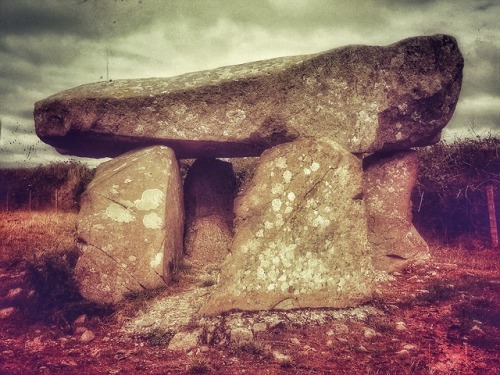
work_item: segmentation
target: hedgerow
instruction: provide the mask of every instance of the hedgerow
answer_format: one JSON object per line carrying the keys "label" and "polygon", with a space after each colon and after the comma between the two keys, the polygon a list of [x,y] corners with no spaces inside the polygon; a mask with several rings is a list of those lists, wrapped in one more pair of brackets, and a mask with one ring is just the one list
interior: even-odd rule
{"label": "hedgerow", "polygon": [[[54,163],[31,168],[20,168],[4,169],[0,170],[0,210],[7,210],[27,209],[40,210],[56,208],[63,210],[77,210],[79,205],[79,199],[88,184],[94,176],[95,170],[88,167],[82,163],[74,162],[64,162],[62,163]],[[56,195],[58,201],[56,205]]]}
{"label": "hedgerow", "polygon": [[419,149],[420,165],[417,182],[412,195],[413,207],[413,217],[414,223],[421,233],[448,242],[458,240],[465,236],[483,239],[487,239],[489,235],[489,225],[486,187],[493,186],[497,211],[500,203],[500,139],[491,136],[483,138],[458,139],[450,143],[444,141],[428,147]]}

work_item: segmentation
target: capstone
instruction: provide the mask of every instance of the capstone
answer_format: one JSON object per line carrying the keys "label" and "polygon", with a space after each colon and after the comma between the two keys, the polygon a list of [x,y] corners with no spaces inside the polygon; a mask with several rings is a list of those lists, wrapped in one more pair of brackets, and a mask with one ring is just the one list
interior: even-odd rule
{"label": "capstone", "polygon": [[36,103],[34,111],[35,125],[38,136],[64,153],[90,157],[116,156],[126,151],[154,144],[164,144],[174,149],[178,158],[257,156],[265,149],[302,137],[329,138],[353,153],[368,153],[428,145],[438,140],[441,130],[449,121],[454,111],[461,87],[463,59],[453,36],[435,35],[410,38],[385,47],[373,46],[348,46],[312,55],[285,57],[192,73],[170,78],[153,78],[91,83],[61,92]]}

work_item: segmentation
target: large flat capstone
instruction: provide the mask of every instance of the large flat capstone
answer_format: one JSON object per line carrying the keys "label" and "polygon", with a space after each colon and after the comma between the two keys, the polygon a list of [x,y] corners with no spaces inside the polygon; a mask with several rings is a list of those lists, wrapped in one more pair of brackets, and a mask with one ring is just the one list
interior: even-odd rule
{"label": "large flat capstone", "polygon": [[332,139],[350,152],[358,153],[404,149],[415,146],[427,145],[437,140],[441,131],[453,114],[461,88],[463,59],[454,38],[445,34],[407,39],[386,47],[372,46],[348,46],[313,55],[286,57],[182,75],[171,78],[155,78],[92,83],[73,88],[35,103],[34,117],[37,134],[45,142],[65,153],[92,157],[115,156],[132,149],[154,144],[162,144],[171,147],[179,158],[257,156],[265,149],[303,136]]}
{"label": "large flat capstone", "polygon": [[182,255],[183,243],[184,214],[181,183],[177,161],[172,150],[163,146],[157,146],[128,153],[102,164],[98,168],[94,179],[83,194],[77,224],[78,245],[82,253],[76,267],[76,276],[82,295],[88,299],[102,303],[117,303],[128,293],[158,288],[166,285]]}

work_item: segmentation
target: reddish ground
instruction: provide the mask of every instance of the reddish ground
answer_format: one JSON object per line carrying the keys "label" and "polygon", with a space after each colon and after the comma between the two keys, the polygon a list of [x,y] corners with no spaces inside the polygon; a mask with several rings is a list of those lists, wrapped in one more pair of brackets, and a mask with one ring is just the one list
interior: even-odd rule
{"label": "reddish ground", "polygon": [[[26,305],[11,316],[0,319],[0,374],[163,374],[206,373],[213,374],[491,374],[499,374],[500,314],[498,262],[500,251],[484,250],[468,255],[470,260],[457,262],[432,260],[426,264],[412,267],[397,275],[394,281],[380,286],[376,298],[369,304],[382,313],[357,319],[331,320],[302,325],[289,321],[256,335],[254,343],[236,346],[215,344],[201,345],[189,352],[167,350],[168,336],[134,336],[121,332],[120,311],[110,315],[101,314],[91,317],[85,326],[96,335],[92,341],[84,343],[74,325],[64,317],[67,307],[47,306],[51,314],[31,310]],[[24,267],[22,263],[0,266],[0,298],[24,279],[20,277]],[[276,358],[275,351],[284,355],[284,359]]]}

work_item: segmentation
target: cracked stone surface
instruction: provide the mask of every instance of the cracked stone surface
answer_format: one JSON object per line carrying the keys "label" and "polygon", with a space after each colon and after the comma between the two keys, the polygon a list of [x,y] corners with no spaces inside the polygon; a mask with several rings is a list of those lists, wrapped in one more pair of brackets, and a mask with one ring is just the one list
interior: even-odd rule
{"label": "cracked stone surface", "polygon": [[412,224],[412,211],[411,194],[416,181],[419,163],[417,151],[409,150],[390,154],[374,154],[364,159],[364,185],[366,208],[368,220],[368,237],[374,251],[373,264],[378,270],[390,272],[404,268],[409,263],[429,258],[429,249],[427,244]]}
{"label": "cracked stone surface", "polygon": [[82,253],[76,266],[76,277],[80,285],[82,295],[91,300],[102,303],[115,303],[121,300],[126,292],[137,292],[147,289],[153,289],[166,285],[182,254],[184,217],[183,196],[177,160],[172,150],[164,146],[157,146],[128,153],[100,165],[93,180],[82,197],[80,210],[77,223],[77,238],[78,246]]}
{"label": "cracked stone surface", "polygon": [[234,309],[251,310],[289,309],[308,307],[331,307],[342,308],[356,305],[370,296],[374,277],[370,248],[367,239],[367,230],[364,203],[362,198],[363,176],[361,161],[336,143],[326,140],[314,140],[308,139],[277,146],[263,153],[253,178],[242,195],[235,200],[236,229],[231,251],[222,266],[220,281],[208,301],[201,310],[202,314],[211,315]]}
{"label": "cracked stone surface", "polygon": [[441,130],[449,121],[455,109],[462,82],[463,58],[454,38],[445,34],[410,38],[388,46],[348,46],[312,55],[285,57],[192,73],[170,78],[152,78],[91,83],[66,90],[36,103],[34,111],[35,126],[38,136],[64,153],[90,157],[116,156],[128,150],[153,144],[163,144],[171,147],[179,158],[256,156],[270,147],[302,137],[328,138],[340,144],[350,152],[359,153],[405,149],[411,147],[428,145],[438,140]]}

